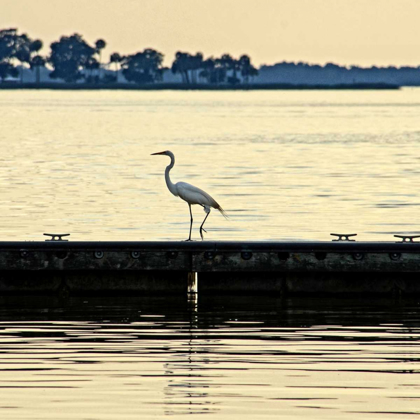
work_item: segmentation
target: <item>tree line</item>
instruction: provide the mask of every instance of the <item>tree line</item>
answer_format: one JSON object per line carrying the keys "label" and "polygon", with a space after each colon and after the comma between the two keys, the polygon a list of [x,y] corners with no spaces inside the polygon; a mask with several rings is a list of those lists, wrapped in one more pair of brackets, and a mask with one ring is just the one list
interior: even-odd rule
{"label": "tree line", "polygon": [[311,64],[304,62],[284,62],[286,61],[271,65],[264,65],[259,68],[258,82],[269,84],[276,83],[293,83],[299,85],[336,85],[373,84],[381,83],[382,84],[402,86],[420,86],[420,66],[385,66],[381,67],[375,66],[367,67],[363,67],[355,65],[349,66],[342,66],[332,63],[326,63],[325,65]]}
{"label": "tree line", "polygon": [[170,70],[174,74],[180,76],[184,84],[192,84],[205,83],[217,85],[222,84],[236,85],[249,83],[252,78],[258,75],[258,70],[251,64],[251,58],[247,55],[243,55],[237,59],[228,54],[224,54],[218,58],[213,57],[205,58],[202,53],[191,54],[186,52],[177,52],[170,68],[163,67],[164,54],[151,48],[129,55],[122,55],[116,52],[111,54],[108,60],[104,62],[102,54],[106,44],[105,40],[99,39],[92,45],[85,41],[81,35],[76,33],[70,36],[64,36],[50,45],[50,51],[48,55],[43,55],[39,53],[43,46],[43,41],[36,39],[32,39],[26,34],[19,34],[16,28],[0,30],[0,83],[9,78],[19,78],[23,83],[23,72],[25,68],[29,68],[35,72],[37,84],[40,82],[40,68],[45,67],[50,69],[49,78],[54,79],[59,79],[69,83],[84,81],[88,83],[116,83],[120,81],[118,76],[121,72],[126,81],[141,84],[148,84],[161,81],[165,70]]}

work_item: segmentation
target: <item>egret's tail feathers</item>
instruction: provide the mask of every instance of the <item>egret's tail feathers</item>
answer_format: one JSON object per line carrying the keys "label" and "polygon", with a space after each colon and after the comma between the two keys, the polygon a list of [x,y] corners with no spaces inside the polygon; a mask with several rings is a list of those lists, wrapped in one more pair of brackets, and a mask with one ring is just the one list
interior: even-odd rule
{"label": "egret's tail feathers", "polygon": [[229,219],[229,217],[220,205],[219,205],[218,209],[220,212],[225,218],[225,219]]}

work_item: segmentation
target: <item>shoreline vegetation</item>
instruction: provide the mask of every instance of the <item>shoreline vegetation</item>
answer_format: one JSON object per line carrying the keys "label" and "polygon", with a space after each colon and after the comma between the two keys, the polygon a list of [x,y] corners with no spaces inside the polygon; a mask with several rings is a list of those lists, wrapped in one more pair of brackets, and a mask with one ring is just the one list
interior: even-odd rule
{"label": "shoreline vegetation", "polygon": [[9,83],[5,82],[0,84],[0,90],[135,90],[156,91],[160,90],[195,91],[240,91],[263,90],[400,90],[401,86],[392,84],[382,83],[366,83],[313,85],[307,84],[277,83],[237,85],[236,86],[226,85],[219,85],[172,83],[135,84],[121,83],[53,83],[44,82],[36,83]]}
{"label": "shoreline vegetation", "polygon": [[245,53],[235,58],[227,52],[217,57],[212,56],[206,57],[201,52],[191,53],[178,50],[169,66],[164,65],[165,54],[155,49],[148,48],[126,55],[115,52],[106,57],[104,53],[107,45],[106,40],[98,39],[91,45],[79,34],[75,33],[69,36],[61,36],[59,40],[51,43],[49,52],[42,54],[43,40],[33,38],[15,28],[0,29],[0,89],[98,90],[102,89],[115,90],[294,90],[371,89],[398,89],[403,86],[420,86],[420,67],[379,67],[341,66],[331,62],[321,65],[302,62],[290,63],[284,61],[271,65],[254,66],[250,56]]}

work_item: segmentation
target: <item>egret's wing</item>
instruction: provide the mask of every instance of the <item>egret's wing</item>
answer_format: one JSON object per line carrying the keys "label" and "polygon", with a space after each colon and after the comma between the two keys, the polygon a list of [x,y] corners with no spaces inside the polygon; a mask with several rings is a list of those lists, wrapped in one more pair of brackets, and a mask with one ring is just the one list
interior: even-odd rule
{"label": "egret's wing", "polygon": [[204,206],[208,208],[209,211],[211,206],[212,207],[220,211],[222,215],[226,218],[228,217],[222,207],[207,193],[199,188],[192,185],[188,183],[182,182],[178,182],[176,185],[178,194],[180,198],[187,202],[191,204],[196,204]]}
{"label": "egret's wing", "polygon": [[177,182],[177,187],[178,193],[181,198],[191,204],[197,204],[212,207],[216,209],[220,207],[218,203],[207,193],[199,188],[187,183],[183,182]]}

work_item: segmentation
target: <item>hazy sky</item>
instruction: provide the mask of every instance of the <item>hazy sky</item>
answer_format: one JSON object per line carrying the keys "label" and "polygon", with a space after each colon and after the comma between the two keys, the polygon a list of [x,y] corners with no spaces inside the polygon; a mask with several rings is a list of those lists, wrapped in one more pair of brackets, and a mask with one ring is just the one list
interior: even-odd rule
{"label": "hazy sky", "polygon": [[14,27],[34,38],[41,38],[46,46],[44,53],[49,52],[49,44],[61,36],[79,32],[90,44],[102,37],[108,44],[104,52],[106,58],[113,52],[124,54],[134,53],[148,47],[155,48],[165,54],[165,64],[169,64],[178,50],[194,53],[200,51],[206,56],[217,55],[227,52],[235,56],[245,53],[249,54],[256,65],[287,61],[304,61],[321,64],[331,61],[341,64],[378,65],[420,65],[420,0],[0,0],[0,28]]}

